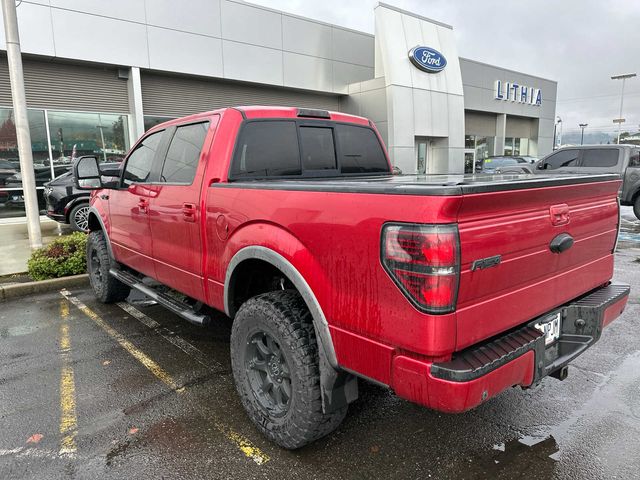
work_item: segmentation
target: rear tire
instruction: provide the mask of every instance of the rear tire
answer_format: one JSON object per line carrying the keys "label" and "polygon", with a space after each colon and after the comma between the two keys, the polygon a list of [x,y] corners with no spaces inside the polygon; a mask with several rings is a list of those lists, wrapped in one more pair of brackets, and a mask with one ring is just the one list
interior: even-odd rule
{"label": "rear tire", "polygon": [[91,231],[88,236],[86,253],[87,263],[87,271],[89,275],[90,283],[94,291],[96,297],[103,303],[112,303],[124,300],[129,296],[130,288],[110,275],[109,270],[114,263],[109,254],[105,237],[103,231]]}
{"label": "rear tire", "polygon": [[640,195],[638,195],[635,200],[633,208],[634,212],[635,215],[638,220],[640,220]]}
{"label": "rear tire", "polygon": [[75,231],[87,233],[88,231],[88,225],[89,211],[90,207],[88,203],[82,203],[75,206],[71,211],[69,215],[69,221],[71,228]]}
{"label": "rear tire", "polygon": [[271,292],[253,297],[241,306],[234,320],[231,336],[231,361],[235,384],[244,408],[255,425],[268,439],[286,449],[296,449],[308,444],[330,433],[337,428],[346,415],[347,406],[328,414],[323,413],[321,395],[318,348],[310,312],[299,294],[291,289]]}

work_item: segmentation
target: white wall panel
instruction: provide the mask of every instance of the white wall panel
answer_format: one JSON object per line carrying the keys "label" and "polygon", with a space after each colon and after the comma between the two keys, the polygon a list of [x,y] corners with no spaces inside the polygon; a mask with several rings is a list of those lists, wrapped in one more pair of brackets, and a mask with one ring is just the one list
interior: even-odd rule
{"label": "white wall panel", "polygon": [[226,0],[222,0],[221,8],[222,20],[222,37],[226,39],[253,44],[276,49],[282,49],[282,15],[278,13],[247,4]]}
{"label": "white wall panel", "polygon": [[221,37],[220,4],[220,0],[189,0],[180,6],[175,0],[148,0],[146,3],[146,20],[149,25],[154,25],[194,33],[217,37]]}
{"label": "white wall panel", "polygon": [[145,67],[149,66],[148,57],[146,29],[145,25],[58,9],[52,9],[52,18],[56,55],[60,57],[125,65]]}
{"label": "white wall panel", "polygon": [[[104,16],[141,23],[145,22],[145,0],[50,0],[50,6],[96,15]],[[159,0],[150,0],[151,4]]]}
{"label": "white wall panel", "polygon": [[[55,56],[50,10],[47,6],[37,5],[23,2],[17,10],[17,15],[21,46],[21,52],[49,56]],[[1,10],[0,13],[0,49],[6,49],[5,34]]]}
{"label": "white wall panel", "polygon": [[283,49],[286,51],[299,53],[327,59],[332,58],[332,29],[330,26],[293,17],[282,15],[282,21]]}
{"label": "white wall panel", "polygon": [[279,50],[223,40],[223,52],[224,70],[225,78],[279,85],[283,85],[283,52]]}
{"label": "white wall panel", "polygon": [[374,40],[372,36],[363,33],[359,33],[335,27],[332,27],[332,58],[339,61],[367,66],[373,68],[374,66]]}
{"label": "white wall panel", "polygon": [[350,83],[363,81],[373,79],[373,68],[335,61],[333,63],[333,85],[334,91],[338,92],[347,93],[348,89],[347,87]]}
{"label": "white wall panel", "polygon": [[310,56],[287,52],[283,52],[283,73],[284,85],[292,87],[324,91],[328,91],[332,90],[332,63],[330,60],[315,58]]}
{"label": "white wall panel", "polygon": [[149,66],[153,69],[209,76],[221,77],[223,72],[222,65],[222,43],[221,39],[150,26],[148,30],[149,54]]}

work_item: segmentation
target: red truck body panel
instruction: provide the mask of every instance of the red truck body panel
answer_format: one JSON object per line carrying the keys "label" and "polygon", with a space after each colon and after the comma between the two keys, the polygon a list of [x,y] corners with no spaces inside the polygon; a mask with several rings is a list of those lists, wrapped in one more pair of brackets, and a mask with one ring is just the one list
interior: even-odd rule
{"label": "red truck body panel", "polygon": [[[456,412],[468,409],[513,385],[529,386],[534,378],[534,352],[529,352],[471,382],[451,382],[430,375],[430,364],[449,360],[457,352],[527,322],[610,281],[613,271],[613,251],[618,225],[617,192],[621,181],[609,181],[461,194],[431,194],[417,183],[415,194],[407,191],[336,191],[299,187],[272,188],[267,182],[229,181],[228,172],[239,130],[245,119],[296,118],[297,109],[274,107],[242,107],[197,115],[153,127],[153,133],[187,122],[207,120],[211,123],[192,186],[142,185],[112,191],[108,206],[94,194],[93,205],[110,212],[103,216],[116,260],[219,310],[225,309],[225,281],[231,259],[245,247],[261,246],[278,253],[294,266],[311,288],[328,322],[339,367],[390,386],[402,397],[439,410]],[[458,224],[460,247],[460,278],[456,309],[449,314],[427,314],[413,306],[381,265],[381,236],[384,225],[389,221],[416,224]],[[561,255],[549,251],[550,241],[560,233],[568,233],[576,240],[572,248]],[[368,119],[331,112],[331,121],[370,126]],[[501,263],[491,268],[473,269],[474,261],[500,255]],[[607,324],[625,307],[622,300],[606,310]]]}

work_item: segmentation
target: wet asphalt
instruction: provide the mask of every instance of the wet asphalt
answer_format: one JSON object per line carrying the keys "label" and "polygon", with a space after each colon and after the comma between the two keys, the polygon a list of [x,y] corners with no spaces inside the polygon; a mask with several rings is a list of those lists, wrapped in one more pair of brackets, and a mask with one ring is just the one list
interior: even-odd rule
{"label": "wet asphalt", "polygon": [[614,279],[632,284],[632,296],[625,313],[606,330],[601,340],[573,363],[566,381],[547,378],[531,390],[512,389],[472,411],[461,415],[440,414],[401,400],[385,389],[361,381],[359,399],[351,405],[346,419],[335,433],[296,452],[282,450],[263,439],[245,415],[236,396],[230,372],[229,349],[230,321],[221,316],[208,328],[191,326],[162,308],[132,297],[130,305],[103,305],[95,301],[89,289],[50,293],[0,304],[0,479],[113,478],[267,478],[271,479],[400,478],[558,478],[563,479],[640,478],[640,224],[625,207]]}

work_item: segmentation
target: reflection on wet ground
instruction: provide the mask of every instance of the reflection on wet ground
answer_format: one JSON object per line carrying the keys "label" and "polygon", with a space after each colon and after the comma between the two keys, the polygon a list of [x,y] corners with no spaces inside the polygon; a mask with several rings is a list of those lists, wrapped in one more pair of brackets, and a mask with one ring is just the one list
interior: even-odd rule
{"label": "reflection on wet ground", "polygon": [[[563,382],[548,378],[530,390],[511,389],[467,414],[445,415],[400,400],[388,390],[361,381],[359,399],[351,405],[346,420],[333,434],[297,452],[283,451],[263,439],[248,420],[238,400],[229,370],[229,321],[222,319],[205,328],[194,327],[156,305],[139,298],[121,306],[99,304],[87,289],[71,293],[104,321],[106,329],[56,292],[0,305],[0,478],[243,478],[331,479],[342,478],[569,479],[640,478],[640,327],[640,265],[639,221],[629,217],[629,209],[623,211],[622,240],[617,251],[615,279],[635,286],[627,310],[604,333],[599,343],[571,364],[569,377]],[[61,455],[62,356],[68,354],[75,384],[76,453]],[[59,343],[62,310],[67,313],[70,345],[62,349]],[[172,389],[157,376],[169,375]]]}

